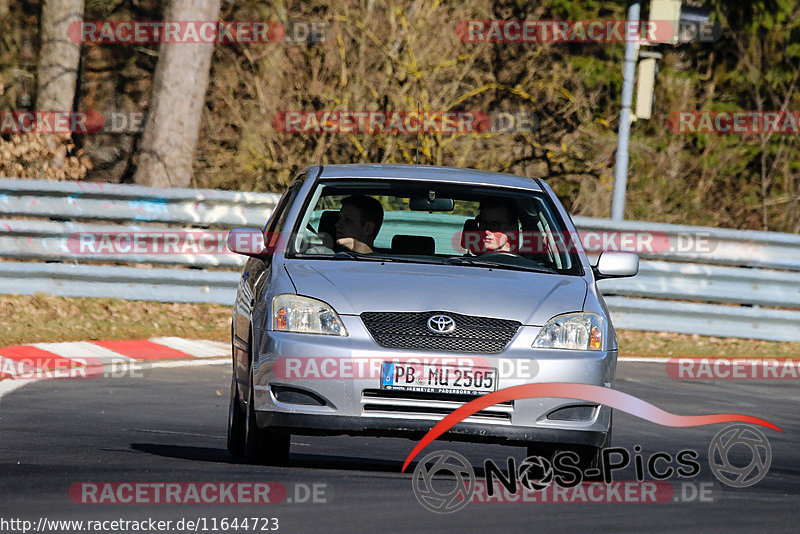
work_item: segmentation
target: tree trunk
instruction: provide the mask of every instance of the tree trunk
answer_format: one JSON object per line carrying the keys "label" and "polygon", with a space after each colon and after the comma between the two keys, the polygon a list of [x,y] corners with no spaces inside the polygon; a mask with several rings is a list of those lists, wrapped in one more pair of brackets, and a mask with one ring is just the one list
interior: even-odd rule
{"label": "tree trunk", "polygon": [[[213,51],[215,43],[162,43],[155,73],[152,98],[142,140],[138,163],[134,181],[139,184],[160,187],[187,187],[190,183],[194,151],[197,143]],[[219,15],[221,0],[171,0],[164,19],[174,21],[216,21]]]}
{"label": "tree trunk", "polygon": [[41,47],[38,71],[38,88],[36,104],[37,109],[43,111],[71,111],[75,97],[80,58],[81,45],[67,37],[70,24],[82,20],[84,11],[84,0],[45,0],[42,8],[41,29]]}

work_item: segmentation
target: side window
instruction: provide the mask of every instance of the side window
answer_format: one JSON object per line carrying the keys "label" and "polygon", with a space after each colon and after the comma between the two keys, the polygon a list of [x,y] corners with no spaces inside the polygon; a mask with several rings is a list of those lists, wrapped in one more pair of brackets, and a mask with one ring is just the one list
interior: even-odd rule
{"label": "side window", "polygon": [[274,250],[278,243],[279,235],[283,229],[289,212],[289,208],[293,203],[297,195],[303,184],[304,175],[301,175],[292,182],[287,190],[281,198],[267,223],[265,227],[264,236],[265,245],[268,250]]}
{"label": "side window", "polygon": [[536,223],[539,230],[548,242],[546,244],[548,249],[547,253],[552,263],[559,269],[566,270],[575,269],[573,262],[573,257],[569,243],[569,236],[566,230],[561,228],[550,206],[542,199],[536,198],[537,210]]}

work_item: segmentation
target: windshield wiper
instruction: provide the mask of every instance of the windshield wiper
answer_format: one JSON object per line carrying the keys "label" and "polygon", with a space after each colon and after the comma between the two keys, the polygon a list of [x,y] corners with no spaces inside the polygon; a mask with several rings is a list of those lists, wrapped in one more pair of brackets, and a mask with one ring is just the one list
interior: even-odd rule
{"label": "windshield wiper", "polygon": [[337,251],[335,252],[326,254],[324,253],[307,253],[297,254],[292,257],[304,259],[322,259],[335,260],[350,259],[376,261],[393,261],[393,258],[387,258],[381,257],[380,259],[370,254],[363,254],[350,251]]}
{"label": "windshield wiper", "polygon": [[[387,261],[387,258],[379,258],[372,254],[365,254],[347,250],[337,251],[333,254],[333,258],[340,259],[350,259],[372,261]],[[392,261],[390,258],[388,261]]]}
{"label": "windshield wiper", "polygon": [[450,256],[445,260],[452,265],[466,265],[484,267],[504,269],[519,270],[546,273],[559,274],[559,272],[552,268],[544,266],[530,266],[493,262],[465,256]]}
{"label": "windshield wiper", "polygon": [[343,254],[347,257],[359,260],[363,260],[387,262],[411,263],[430,264],[443,264],[442,259],[415,257],[391,256],[380,254],[365,254],[348,251],[336,252],[336,254]]}
{"label": "windshield wiper", "polygon": [[333,254],[333,259],[348,259],[368,261],[383,262],[411,263],[428,264],[443,264],[442,260],[438,259],[433,259],[414,257],[403,257],[391,256],[380,254],[366,254],[347,250],[343,251],[338,251]]}
{"label": "windshield wiper", "polygon": [[444,262],[440,259],[432,259],[413,257],[402,257],[390,256],[379,254],[365,254],[347,250],[337,251],[331,254],[314,253],[310,254],[298,254],[293,257],[300,259],[317,259],[340,260],[351,260],[364,261],[385,262],[413,263],[430,264],[443,264]]}

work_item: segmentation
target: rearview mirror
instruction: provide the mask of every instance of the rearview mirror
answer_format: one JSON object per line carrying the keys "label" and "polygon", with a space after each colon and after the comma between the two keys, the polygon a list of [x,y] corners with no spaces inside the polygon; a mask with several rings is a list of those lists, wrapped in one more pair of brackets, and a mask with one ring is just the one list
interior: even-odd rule
{"label": "rearview mirror", "polygon": [[638,272],[639,266],[639,258],[636,253],[619,251],[606,251],[602,252],[594,269],[596,279],[627,277],[635,276]]}
{"label": "rearview mirror", "polygon": [[264,236],[260,229],[252,228],[242,227],[232,229],[229,233],[227,241],[228,248],[232,252],[252,257],[260,258],[270,253],[265,249],[264,242]]}
{"label": "rearview mirror", "polygon": [[437,198],[431,202],[428,198],[420,197],[415,197],[410,199],[409,206],[411,211],[427,211],[446,212],[453,211],[454,207],[454,200],[451,198]]}

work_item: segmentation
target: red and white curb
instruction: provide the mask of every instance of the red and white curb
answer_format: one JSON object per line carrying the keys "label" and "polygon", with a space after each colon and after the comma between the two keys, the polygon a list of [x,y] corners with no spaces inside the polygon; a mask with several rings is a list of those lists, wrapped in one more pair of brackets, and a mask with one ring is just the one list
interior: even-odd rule
{"label": "red and white curb", "polygon": [[160,337],[147,340],[127,341],[102,341],[39,343],[0,348],[0,396],[6,389],[17,388],[8,383],[13,381],[19,385],[43,378],[70,378],[87,377],[87,369],[93,369],[95,377],[102,374],[103,368],[119,369],[146,362],[148,368],[219,364],[230,361],[230,345],[223,342],[184,339],[176,337]]}

